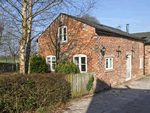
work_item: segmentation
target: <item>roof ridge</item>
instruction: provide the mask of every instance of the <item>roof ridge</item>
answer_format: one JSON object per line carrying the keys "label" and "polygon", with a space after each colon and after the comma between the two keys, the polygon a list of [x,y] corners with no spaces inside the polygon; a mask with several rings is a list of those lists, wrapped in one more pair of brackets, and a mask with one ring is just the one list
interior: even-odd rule
{"label": "roof ridge", "polygon": [[86,19],[84,19],[80,17],[74,16],[64,13],[59,13],[62,14],[78,19],[81,19],[87,21],[87,22],[91,22],[98,25],[107,27],[121,31],[126,33],[126,32],[116,28],[106,25],[99,23],[95,23],[97,22],[90,21]]}
{"label": "roof ridge", "polygon": [[[133,36],[133,34],[130,34],[126,32],[116,28],[112,27],[102,24],[97,24],[99,23],[89,21],[85,19],[74,16],[64,13],[60,13],[56,18],[47,28],[62,14],[63,15],[65,15],[77,20],[78,21],[79,21],[92,27],[103,32],[103,31],[109,33],[114,34],[120,36],[122,36],[137,40],[141,41],[145,41],[143,39],[139,39],[141,38],[137,36]],[[46,31],[45,29],[44,33]],[[40,35],[41,36],[43,33]]]}
{"label": "roof ridge", "polygon": [[133,34],[137,34],[146,33],[150,33],[150,32],[138,32],[136,33],[130,33]]}

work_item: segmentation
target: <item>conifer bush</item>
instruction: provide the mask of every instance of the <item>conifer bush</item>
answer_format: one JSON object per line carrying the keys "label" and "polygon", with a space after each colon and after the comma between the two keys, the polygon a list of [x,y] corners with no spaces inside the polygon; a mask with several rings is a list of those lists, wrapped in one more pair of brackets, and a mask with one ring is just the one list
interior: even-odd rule
{"label": "conifer bush", "polygon": [[93,74],[92,76],[89,80],[86,86],[87,91],[90,91],[93,86],[94,79]]}
{"label": "conifer bush", "polygon": [[59,62],[57,62],[57,65],[55,67],[55,72],[65,73],[67,74],[74,73],[72,74],[80,73],[79,67],[75,65],[71,60],[71,62],[67,61],[64,59],[63,59],[61,63]]}
{"label": "conifer bush", "polygon": [[31,56],[30,61],[30,73],[46,73],[47,71],[47,66],[45,58],[40,55],[37,55],[35,54]]}

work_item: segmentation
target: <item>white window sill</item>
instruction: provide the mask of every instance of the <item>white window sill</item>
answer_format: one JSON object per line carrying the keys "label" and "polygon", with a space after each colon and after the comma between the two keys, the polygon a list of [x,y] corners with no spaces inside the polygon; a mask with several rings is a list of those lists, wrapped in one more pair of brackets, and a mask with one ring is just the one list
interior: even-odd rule
{"label": "white window sill", "polygon": [[139,68],[142,69],[144,68]]}
{"label": "white window sill", "polygon": [[108,69],[103,72],[111,72],[116,70],[114,69]]}
{"label": "white window sill", "polygon": [[61,42],[58,43],[60,44],[67,44],[69,42],[65,41],[61,41]]}
{"label": "white window sill", "polygon": [[85,71],[80,71],[80,73],[88,73]]}

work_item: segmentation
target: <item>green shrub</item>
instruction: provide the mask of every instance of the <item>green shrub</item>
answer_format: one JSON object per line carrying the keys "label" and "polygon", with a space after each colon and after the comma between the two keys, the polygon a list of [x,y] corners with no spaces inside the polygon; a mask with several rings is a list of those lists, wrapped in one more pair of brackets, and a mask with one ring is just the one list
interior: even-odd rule
{"label": "green shrub", "polygon": [[72,73],[77,74],[75,73],[80,73],[79,67],[74,64],[73,62],[65,61],[64,58],[60,64],[59,61],[55,67],[55,72],[65,73],[68,74]]}
{"label": "green shrub", "polygon": [[86,86],[87,91],[90,91],[93,86],[94,79],[93,74],[92,76],[89,80]]}
{"label": "green shrub", "polygon": [[66,103],[70,97],[71,95],[70,91],[71,89],[70,83],[65,80],[65,74],[55,73],[47,73],[43,74],[39,74],[21,75],[8,75],[1,77],[0,78],[0,111],[1,113],[8,112],[20,112],[18,113],[25,111],[34,111],[37,109],[49,106],[59,105],[62,103]]}
{"label": "green shrub", "polygon": [[47,70],[47,66],[45,58],[40,55],[35,55],[35,54],[31,56],[30,61],[30,73],[45,73]]}

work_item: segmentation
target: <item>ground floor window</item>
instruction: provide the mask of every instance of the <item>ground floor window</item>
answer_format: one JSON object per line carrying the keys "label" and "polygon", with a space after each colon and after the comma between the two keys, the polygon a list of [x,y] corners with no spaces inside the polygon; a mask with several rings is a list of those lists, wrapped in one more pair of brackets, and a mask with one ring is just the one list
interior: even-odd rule
{"label": "ground floor window", "polygon": [[113,58],[105,58],[105,64],[106,70],[113,69]]}
{"label": "ground floor window", "polygon": [[79,66],[80,71],[81,73],[86,72],[87,72],[87,55],[81,54],[77,54],[73,56],[73,62],[78,66]]}
{"label": "ground floor window", "polygon": [[55,71],[56,60],[56,56],[52,55],[50,55],[46,57],[46,62],[48,66],[48,71]]}

